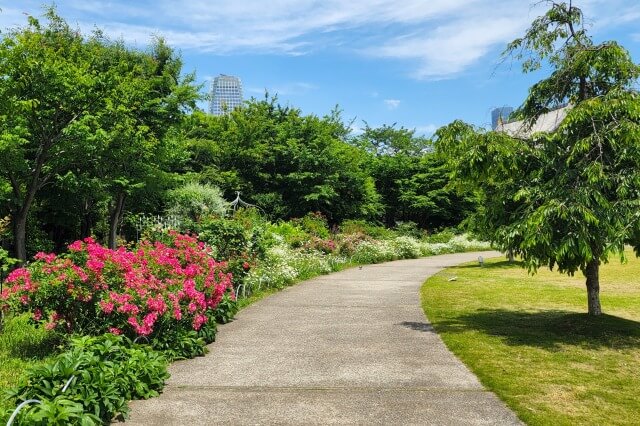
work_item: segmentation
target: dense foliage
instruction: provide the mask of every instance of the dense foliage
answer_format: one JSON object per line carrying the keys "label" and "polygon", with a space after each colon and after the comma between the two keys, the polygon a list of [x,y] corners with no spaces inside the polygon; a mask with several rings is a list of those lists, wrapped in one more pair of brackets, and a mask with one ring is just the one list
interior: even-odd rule
{"label": "dense foliage", "polygon": [[[111,248],[115,248],[118,228],[122,220],[127,197],[144,188],[152,178],[160,175],[168,155],[164,141],[167,130],[180,121],[186,109],[193,106],[197,95],[192,76],[181,77],[181,62],[162,40],[155,40],[149,52],[132,51],[122,43],[109,41],[98,31],[86,38],[49,9],[46,14],[46,26],[31,16],[26,27],[4,32],[0,46],[0,198],[0,215],[9,214],[12,225],[12,238],[15,256],[23,261],[27,259],[27,230],[30,239],[44,229],[63,241],[91,234],[98,210],[105,224],[105,235]],[[45,212],[39,225],[36,220]]]}
{"label": "dense foliage", "polygon": [[[24,381],[18,386],[8,391],[7,396],[18,404],[28,400],[36,400],[40,403],[33,403],[21,411],[17,419],[17,424],[42,425],[91,425],[108,424],[117,413],[126,417],[128,410],[128,401],[135,399],[145,399],[157,396],[164,386],[165,381],[169,376],[167,372],[167,360],[163,355],[146,346],[134,344],[125,337],[109,334],[97,337],[84,337],[71,340],[70,349],[60,354],[47,364],[30,368],[26,373]],[[3,417],[8,417],[11,413],[5,413]]]}
{"label": "dense foliage", "polygon": [[377,128],[372,128],[366,125],[362,134],[355,138],[352,142],[366,151],[370,157],[369,169],[381,198],[381,219],[386,226],[393,227],[399,222],[411,221],[427,229],[435,229],[457,225],[476,209],[477,203],[476,195],[469,191],[458,192],[449,187],[449,169],[446,162],[436,156],[432,150],[431,141],[423,137],[416,136],[414,131],[387,125]]}
{"label": "dense foliage", "polygon": [[193,114],[185,128],[188,150],[192,156],[185,166],[187,170],[199,173],[204,181],[217,185],[230,197],[240,190],[250,202],[259,206],[273,218],[299,217],[311,211],[320,211],[334,223],[350,218],[359,217],[376,218],[379,204],[373,181],[366,169],[366,157],[362,151],[344,142],[347,131],[336,113],[322,118],[311,115],[304,116],[300,110],[279,105],[273,97],[260,101],[254,100],[227,115],[219,117],[202,114]]}

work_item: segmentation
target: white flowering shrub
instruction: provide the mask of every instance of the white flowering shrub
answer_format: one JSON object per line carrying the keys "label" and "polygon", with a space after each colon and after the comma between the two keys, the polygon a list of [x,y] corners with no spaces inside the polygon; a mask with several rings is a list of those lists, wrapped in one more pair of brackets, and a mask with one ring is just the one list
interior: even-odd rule
{"label": "white flowering shrub", "polygon": [[421,246],[419,241],[415,238],[408,236],[401,236],[391,240],[391,241],[396,257],[401,259],[416,258],[421,257]]}
{"label": "white flowering shrub", "polygon": [[246,296],[263,289],[270,288],[281,288],[297,281],[339,270],[341,266],[349,262],[348,258],[344,256],[325,254],[318,252],[309,252],[298,249],[294,249],[285,244],[279,244],[267,249],[265,260],[258,266],[251,269],[245,278],[242,286],[239,290],[239,296]]}
{"label": "white flowering shrub", "polygon": [[363,241],[356,247],[351,259],[355,263],[361,264],[378,263],[386,261],[394,260],[398,258],[392,242],[385,240],[379,240],[375,241]]}
{"label": "white flowering shrub", "polygon": [[447,243],[432,243],[424,242],[420,243],[420,251],[422,256],[426,256],[451,253],[480,250],[487,250],[491,248],[489,243],[471,239],[470,240],[467,234],[453,236]]}

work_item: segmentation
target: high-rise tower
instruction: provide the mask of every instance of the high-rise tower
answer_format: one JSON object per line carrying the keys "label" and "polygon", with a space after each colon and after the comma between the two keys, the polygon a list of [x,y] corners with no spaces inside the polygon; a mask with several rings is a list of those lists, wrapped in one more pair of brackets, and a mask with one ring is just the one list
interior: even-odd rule
{"label": "high-rise tower", "polygon": [[513,111],[513,107],[505,106],[503,107],[496,108],[491,111],[492,121],[492,129],[494,130],[497,128],[498,124],[502,124],[506,123],[510,115]]}
{"label": "high-rise tower", "polygon": [[222,74],[214,78],[211,89],[210,113],[214,115],[220,115],[231,112],[234,109],[242,105],[243,101],[242,84],[240,78]]}

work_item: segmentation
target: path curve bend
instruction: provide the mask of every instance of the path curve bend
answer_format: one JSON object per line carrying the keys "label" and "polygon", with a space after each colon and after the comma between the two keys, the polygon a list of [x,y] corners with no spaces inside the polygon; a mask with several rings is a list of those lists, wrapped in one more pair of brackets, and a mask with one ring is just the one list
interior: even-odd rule
{"label": "path curve bend", "polygon": [[445,346],[425,317],[420,305],[419,290],[425,279],[444,268],[482,257],[496,256],[497,252],[478,252],[437,256],[358,267],[306,281],[262,300],[241,311],[233,322],[220,327],[216,342],[209,346],[210,352],[204,357],[174,363],[170,368],[171,377],[161,397],[131,402],[131,416],[127,423],[132,425],[291,424],[382,424],[492,425],[521,424],[513,413],[493,394],[484,389],[477,379]]}

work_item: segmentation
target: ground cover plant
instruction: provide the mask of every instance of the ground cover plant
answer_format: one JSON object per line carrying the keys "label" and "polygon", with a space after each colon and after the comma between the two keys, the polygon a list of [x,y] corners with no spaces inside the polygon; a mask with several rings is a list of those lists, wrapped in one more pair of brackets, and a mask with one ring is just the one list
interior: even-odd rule
{"label": "ground cover plant", "polygon": [[534,425],[566,425],[585,424],[633,425],[640,416],[640,401],[637,394],[640,383],[640,262],[628,249],[629,264],[615,262],[602,266],[602,275],[608,284],[602,294],[602,304],[607,313],[597,318],[584,313],[584,281],[576,277],[569,277],[541,269],[536,276],[530,276],[518,266],[499,258],[489,260],[482,269],[477,262],[447,269],[426,281],[421,293],[423,306],[428,318],[448,346],[480,379],[483,384],[507,403],[526,423]]}
{"label": "ground cover plant", "polygon": [[[159,352],[155,351],[148,345],[136,345],[125,337],[112,334],[105,334],[97,337],[82,337],[71,340],[70,348],[49,361],[28,368],[25,379],[17,386],[7,392],[8,397],[17,403],[33,400],[41,401],[32,404],[19,413],[18,420],[20,424],[40,425],[55,424],[80,424],[84,425],[109,423],[117,413],[126,416],[128,409],[128,401],[134,399],[144,399],[155,396],[161,391],[168,376],[167,369],[167,359]],[[6,412],[5,417],[10,415],[12,409]]]}

